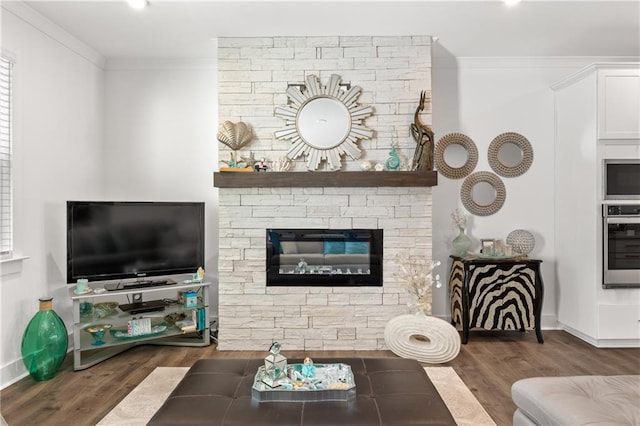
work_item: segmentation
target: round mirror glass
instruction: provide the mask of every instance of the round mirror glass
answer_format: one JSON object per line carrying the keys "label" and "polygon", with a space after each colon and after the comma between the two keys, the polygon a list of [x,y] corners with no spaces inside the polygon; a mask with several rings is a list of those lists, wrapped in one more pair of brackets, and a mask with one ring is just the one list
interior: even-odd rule
{"label": "round mirror glass", "polygon": [[473,186],[472,191],[472,198],[475,203],[480,206],[488,206],[492,204],[495,200],[496,196],[496,191],[494,187],[488,182],[484,181],[480,181]]}
{"label": "round mirror glass", "polygon": [[350,131],[351,117],[348,110],[343,103],[333,98],[324,97],[312,98],[300,108],[297,119],[297,128],[300,135],[308,144],[321,149],[327,149],[338,145],[344,141]]}
{"label": "round mirror glass", "polygon": [[452,143],[446,147],[443,154],[444,160],[450,167],[454,168],[458,168],[463,167],[467,163],[468,159],[468,154],[467,150],[463,145],[456,143]]}
{"label": "round mirror glass", "polygon": [[498,154],[498,159],[504,166],[509,167],[514,167],[521,163],[522,159],[522,151],[520,147],[514,143],[508,142],[499,147]]}

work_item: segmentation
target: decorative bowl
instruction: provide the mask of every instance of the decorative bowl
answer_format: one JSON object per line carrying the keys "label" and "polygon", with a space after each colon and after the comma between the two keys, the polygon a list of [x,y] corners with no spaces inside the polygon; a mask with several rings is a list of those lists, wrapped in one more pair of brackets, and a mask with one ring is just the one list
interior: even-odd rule
{"label": "decorative bowl", "polygon": [[94,316],[97,318],[104,318],[112,315],[116,313],[116,310],[119,304],[114,301],[109,301],[107,302],[103,302],[94,304],[93,309],[94,307]]}
{"label": "decorative bowl", "polygon": [[106,343],[103,339],[107,330],[111,329],[112,325],[110,324],[96,324],[84,328],[84,332],[85,331],[91,334],[95,341],[91,344],[94,346],[100,346]]}

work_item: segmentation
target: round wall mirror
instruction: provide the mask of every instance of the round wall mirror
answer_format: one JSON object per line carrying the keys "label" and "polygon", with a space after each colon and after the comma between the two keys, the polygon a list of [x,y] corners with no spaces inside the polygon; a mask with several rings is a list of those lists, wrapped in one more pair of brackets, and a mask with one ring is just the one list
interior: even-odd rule
{"label": "round wall mirror", "polygon": [[300,136],[309,145],[318,149],[330,149],[344,142],[349,133],[351,126],[351,118],[348,110],[342,102],[330,97],[322,96],[310,99],[299,109],[296,124],[297,130]]}
{"label": "round wall mirror", "polygon": [[484,171],[480,171],[469,175],[463,182],[460,193],[462,202],[466,209],[473,214],[480,216],[488,216],[498,211],[504,204],[506,197],[506,190],[503,182],[496,174]]}
{"label": "round wall mirror", "polygon": [[490,144],[488,151],[488,160],[491,167],[498,175],[505,177],[516,177],[525,173],[531,166],[533,159],[533,153],[532,148],[528,140],[523,136],[517,133],[511,132],[507,132],[496,137]]}
{"label": "round wall mirror", "polygon": [[322,85],[316,75],[309,75],[304,85],[290,85],[286,92],[288,96],[289,104],[275,108],[274,115],[285,120],[285,128],[275,132],[276,139],[290,140],[292,144],[285,156],[294,160],[302,155],[306,157],[308,170],[317,170],[321,161],[325,160],[329,171],[340,170],[342,155],[347,154],[353,159],[360,158],[361,151],[357,144],[359,139],[370,139],[374,132],[363,125],[363,120],[373,114],[373,107],[357,105],[357,100],[361,91],[360,87],[353,86],[347,90],[342,87],[340,76],[333,74],[326,86]]}
{"label": "round wall mirror", "polygon": [[453,133],[443,136],[437,143],[434,154],[436,167],[443,176],[453,179],[458,179],[466,177],[473,171],[477,164],[478,160],[478,150],[472,139],[463,134],[457,133]]}

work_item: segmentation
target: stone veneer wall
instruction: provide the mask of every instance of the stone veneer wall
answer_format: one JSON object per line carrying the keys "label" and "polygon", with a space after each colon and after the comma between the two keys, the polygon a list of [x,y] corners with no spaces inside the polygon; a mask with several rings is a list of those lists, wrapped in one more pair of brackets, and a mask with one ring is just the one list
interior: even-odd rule
{"label": "stone veneer wall", "polygon": [[[267,350],[273,340],[280,341],[285,349],[313,350],[344,349],[372,350],[384,348],[383,332],[388,319],[408,311],[406,294],[401,284],[393,276],[395,254],[400,251],[431,258],[431,188],[281,188],[219,189],[219,350]],[[410,161],[415,145],[408,132],[422,89],[430,99],[430,36],[378,37],[290,37],[222,38],[218,39],[218,67],[219,121],[244,121],[253,127],[256,139],[244,149],[252,151],[256,158],[274,159],[285,154],[290,142],[275,140],[273,133],[285,123],[273,115],[274,107],[287,104],[286,83],[302,83],[308,74],[316,74],[325,85],[331,74],[339,74],[343,81],[362,87],[359,104],[374,106],[375,114],[364,123],[375,132],[374,139],[359,142],[364,158],[376,162],[385,162],[391,143],[395,142],[400,154]],[[289,228],[368,228],[384,230],[383,287],[266,287],[265,229],[270,227]],[[344,157],[342,170],[358,170],[358,162]],[[421,116],[424,123],[431,124],[431,104]],[[228,159],[229,150],[220,144],[219,159]],[[303,158],[294,163],[294,171],[305,171]]]}
{"label": "stone veneer wall", "polygon": [[[304,83],[308,75],[317,75],[323,85],[327,83],[331,74],[339,74],[342,80],[361,87],[362,91],[358,99],[359,105],[373,105],[374,115],[365,120],[365,125],[376,132],[373,139],[360,141],[359,145],[363,152],[362,158],[383,163],[387,159],[392,141],[396,143],[399,154],[410,161],[415,148],[415,141],[410,137],[409,128],[422,91],[427,91],[427,98],[431,99],[431,75],[430,36],[378,37],[273,37],[251,38],[218,38],[218,71],[219,121],[242,121],[252,126],[256,139],[241,151],[252,151],[256,159],[263,157],[271,161],[285,154],[291,142],[274,139],[274,132],[284,127],[284,120],[274,116],[274,107],[287,105],[287,83]],[[344,156],[342,170],[358,170],[358,162]],[[431,106],[430,101],[421,116],[424,123],[431,124]],[[228,160],[230,149],[219,143],[219,160]],[[305,162],[300,157],[294,164],[294,171],[305,171]]]}
{"label": "stone veneer wall", "polygon": [[[327,188],[219,189],[219,323],[218,350],[267,350],[272,341],[278,341],[288,350],[371,350],[384,349],[384,328],[389,319],[408,312],[408,297],[403,283],[392,276],[396,269],[395,254],[416,255],[426,259],[431,257],[431,189],[422,187],[400,188]],[[270,228],[363,228],[384,230],[383,287],[266,287],[266,230]]]}

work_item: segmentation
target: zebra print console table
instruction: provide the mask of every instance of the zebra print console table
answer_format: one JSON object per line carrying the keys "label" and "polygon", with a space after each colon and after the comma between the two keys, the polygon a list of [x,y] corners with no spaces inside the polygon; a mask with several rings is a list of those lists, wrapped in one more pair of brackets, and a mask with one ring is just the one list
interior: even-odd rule
{"label": "zebra print console table", "polygon": [[535,330],[538,342],[543,343],[540,321],[544,289],[540,271],[541,260],[525,258],[501,259],[488,259],[472,257],[463,258],[451,255],[453,261],[449,279],[452,319],[452,324],[458,328],[462,327],[462,343],[467,344],[470,329],[479,328],[490,330]]}

